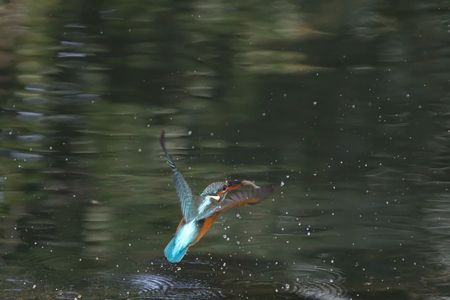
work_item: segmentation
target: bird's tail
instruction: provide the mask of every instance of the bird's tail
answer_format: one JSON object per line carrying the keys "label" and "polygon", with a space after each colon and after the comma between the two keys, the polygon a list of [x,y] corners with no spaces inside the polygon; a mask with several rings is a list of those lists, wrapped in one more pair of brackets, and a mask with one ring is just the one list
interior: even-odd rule
{"label": "bird's tail", "polygon": [[187,246],[183,248],[177,247],[176,242],[176,237],[173,237],[172,239],[167,245],[164,250],[164,254],[168,261],[172,263],[176,263],[180,262],[185,255],[187,251],[189,246]]}

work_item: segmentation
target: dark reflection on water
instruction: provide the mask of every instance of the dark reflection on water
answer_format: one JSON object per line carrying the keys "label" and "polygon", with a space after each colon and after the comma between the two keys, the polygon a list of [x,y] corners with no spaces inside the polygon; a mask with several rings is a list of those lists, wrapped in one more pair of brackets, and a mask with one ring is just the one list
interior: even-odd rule
{"label": "dark reflection on water", "polygon": [[[414,1],[393,3],[379,0],[368,3],[357,1],[242,3],[155,3],[83,1],[74,3],[10,1],[0,4],[0,297],[4,299],[206,299],[210,298],[377,299],[443,299],[450,296],[449,172],[450,150],[449,1]],[[179,265],[168,265],[161,254],[181,215],[167,168],[160,156],[158,136],[162,128],[168,132],[168,145],[195,191],[199,192],[208,183],[228,177],[247,178],[279,186],[273,198],[260,205],[227,213]]]}

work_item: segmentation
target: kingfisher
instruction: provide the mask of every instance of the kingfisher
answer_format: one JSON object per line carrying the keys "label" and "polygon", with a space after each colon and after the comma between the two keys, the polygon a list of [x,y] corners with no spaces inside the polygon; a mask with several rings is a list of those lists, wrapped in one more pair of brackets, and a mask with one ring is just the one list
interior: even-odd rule
{"label": "kingfisher", "polygon": [[172,171],[176,192],[180,202],[182,215],[181,220],[173,237],[164,249],[164,255],[170,263],[177,263],[181,261],[189,249],[201,239],[208,231],[221,213],[229,209],[245,205],[253,205],[268,197],[273,191],[272,186],[259,186],[248,180],[234,180],[219,182],[215,182],[208,185],[199,196],[195,196],[183,176],[177,168],[171,156],[168,152],[165,145],[165,133],[163,129],[160,138],[160,143],[165,156],[166,162]]}

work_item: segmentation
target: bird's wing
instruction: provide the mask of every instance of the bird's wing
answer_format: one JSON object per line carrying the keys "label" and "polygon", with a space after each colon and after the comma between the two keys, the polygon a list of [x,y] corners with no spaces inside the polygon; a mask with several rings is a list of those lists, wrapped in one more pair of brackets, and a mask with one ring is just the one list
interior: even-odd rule
{"label": "bird's wing", "polygon": [[231,192],[226,196],[224,200],[207,209],[204,213],[197,215],[196,219],[200,220],[208,217],[218,212],[222,212],[227,210],[233,208],[245,205],[253,205],[258,203],[262,200],[268,197],[273,191],[273,186],[263,186],[258,188],[246,189],[241,189]]}
{"label": "bird's wing", "polygon": [[177,194],[180,201],[182,214],[186,222],[189,222],[194,219],[196,212],[196,207],[193,194],[189,186],[183,176],[179,171],[176,166],[171,156],[168,152],[165,146],[165,134],[164,129],[161,134],[160,141],[161,146],[166,158],[167,163],[172,170],[173,174],[174,181]]}

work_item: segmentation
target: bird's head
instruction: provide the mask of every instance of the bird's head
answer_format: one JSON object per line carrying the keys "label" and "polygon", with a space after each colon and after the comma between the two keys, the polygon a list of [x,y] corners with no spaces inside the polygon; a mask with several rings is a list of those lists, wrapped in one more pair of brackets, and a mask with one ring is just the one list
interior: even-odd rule
{"label": "bird's head", "polygon": [[260,188],[252,182],[245,180],[228,180],[224,182],[215,182],[207,186],[201,194],[201,198],[205,200],[214,200],[219,202],[224,199],[227,193],[231,191],[239,188],[243,186],[250,186],[253,188]]}

